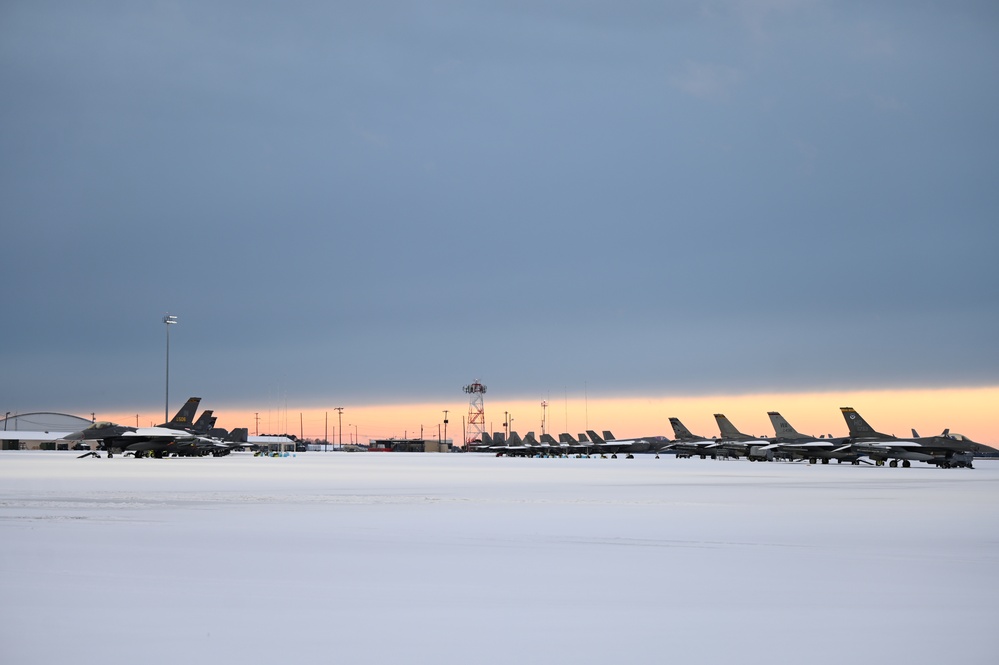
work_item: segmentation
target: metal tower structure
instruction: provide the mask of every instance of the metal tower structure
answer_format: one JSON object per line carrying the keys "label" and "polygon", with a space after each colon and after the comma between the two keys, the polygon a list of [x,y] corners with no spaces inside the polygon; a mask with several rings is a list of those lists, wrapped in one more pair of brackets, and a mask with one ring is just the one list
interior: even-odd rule
{"label": "metal tower structure", "polygon": [[463,391],[470,395],[468,422],[468,428],[465,441],[466,445],[473,442],[482,440],[482,436],[485,431],[485,425],[483,395],[486,391],[486,387],[477,380],[474,383],[464,386]]}

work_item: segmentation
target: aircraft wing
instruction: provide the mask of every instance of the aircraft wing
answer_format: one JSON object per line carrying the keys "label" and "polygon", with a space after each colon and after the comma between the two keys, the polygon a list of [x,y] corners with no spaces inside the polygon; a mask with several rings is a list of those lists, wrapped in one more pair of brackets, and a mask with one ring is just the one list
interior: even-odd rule
{"label": "aircraft wing", "polygon": [[198,437],[185,431],[159,427],[146,427],[122,433],[121,437],[134,438],[167,440],[190,441],[197,440]]}
{"label": "aircraft wing", "polygon": [[833,448],[835,444],[831,441],[809,441],[811,442],[793,443],[786,443],[772,444],[790,448],[819,448],[824,449]]}

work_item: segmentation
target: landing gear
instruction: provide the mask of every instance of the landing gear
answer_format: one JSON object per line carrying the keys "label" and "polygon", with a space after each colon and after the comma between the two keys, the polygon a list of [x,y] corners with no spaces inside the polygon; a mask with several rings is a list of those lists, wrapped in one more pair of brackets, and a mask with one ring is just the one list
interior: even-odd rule
{"label": "landing gear", "polygon": [[903,468],[909,468],[911,465],[910,461],[908,460],[903,460],[902,465]]}

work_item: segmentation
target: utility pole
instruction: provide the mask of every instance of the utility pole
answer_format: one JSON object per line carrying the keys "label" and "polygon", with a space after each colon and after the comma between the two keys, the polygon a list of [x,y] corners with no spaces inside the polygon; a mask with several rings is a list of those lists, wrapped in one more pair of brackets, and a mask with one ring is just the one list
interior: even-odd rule
{"label": "utility pole", "polygon": [[339,447],[342,452],[342,413],[345,407],[335,407],[334,410],[338,411],[338,421],[339,443]]}
{"label": "utility pole", "polygon": [[447,439],[448,410],[444,410],[443,412],[444,414],[444,418],[443,422],[444,426],[444,440],[446,443]]}

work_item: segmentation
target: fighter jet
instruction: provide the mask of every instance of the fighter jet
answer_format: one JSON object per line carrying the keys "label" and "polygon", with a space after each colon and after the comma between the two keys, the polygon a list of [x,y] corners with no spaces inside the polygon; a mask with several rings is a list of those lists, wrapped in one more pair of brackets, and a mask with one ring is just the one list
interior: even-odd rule
{"label": "fighter jet", "polygon": [[924,437],[915,436],[911,439],[903,439],[876,431],[851,407],[841,407],[841,411],[848,426],[852,452],[867,456],[879,466],[883,466],[887,461],[890,467],[909,467],[912,461],[922,461],[943,468],[972,467],[975,454],[993,453],[998,452],[989,446],[971,441],[966,437],[958,435],[951,436],[947,429],[940,436]]}
{"label": "fighter jet", "polygon": [[223,455],[229,452],[229,447],[217,441],[203,437],[188,431],[201,398],[191,397],[171,420],[158,426],[144,428],[127,426],[105,421],[96,422],[84,429],[65,436],[63,440],[68,442],[83,441],[95,441],[100,449],[106,450],[110,459],[116,450],[125,453],[131,453],[137,457],[149,455],[157,458],[172,455],[182,456]]}
{"label": "fighter jet", "polygon": [[766,447],[772,449],[778,457],[786,457],[792,459],[807,459],[812,465],[821,459],[823,464],[828,464],[831,459],[835,459],[840,463],[847,461],[854,465],[859,464],[860,455],[852,450],[846,437],[836,438],[816,437],[798,432],[781,414],[772,410],[768,415],[774,428],[776,436],[773,443]]}
{"label": "fighter jet", "polygon": [[528,447],[529,453],[535,456],[544,457],[551,456],[552,452],[550,443],[544,440],[538,441],[533,431],[529,431],[523,438],[523,444]]}
{"label": "fighter jet", "polygon": [[689,458],[696,455],[703,459],[710,456],[714,460],[720,455],[717,450],[718,444],[717,440],[693,434],[677,417],[670,417],[669,419],[675,438],[671,443],[663,447],[661,451],[668,449],[674,451],[677,458]]}
{"label": "fighter jet", "polygon": [[214,446],[216,442],[203,439],[187,432],[161,427],[136,428],[105,421],[99,421],[80,431],[67,435],[64,440],[69,442],[76,441],[97,441],[99,449],[106,450],[110,459],[117,450],[123,453],[130,452],[139,456],[143,454],[150,454],[155,457],[162,457],[174,454],[181,456],[200,455],[207,446]]}
{"label": "fighter jet", "polygon": [[584,455],[588,456],[593,450],[592,444],[586,439],[585,434],[580,434],[578,440],[567,433],[561,433],[559,436],[559,442],[562,449],[574,453],[578,456]]}
{"label": "fighter jet", "polygon": [[[508,438],[502,433],[494,433],[490,439],[491,443],[485,446],[484,449],[490,452],[495,452],[497,456],[527,456],[532,454],[531,447],[524,442],[516,431],[511,431]],[[484,433],[483,438],[485,439],[488,435]]]}
{"label": "fighter jet", "polygon": [[765,460],[769,461],[773,459],[773,451],[767,447],[771,443],[770,439],[755,437],[742,433],[722,414],[714,414],[721,435],[718,441],[718,448],[722,453],[736,458],[745,457],[751,461]]}
{"label": "fighter jet", "polygon": [[601,437],[592,430],[587,430],[588,439],[595,444],[601,453],[611,453],[611,458],[616,458],[618,453],[625,453],[627,459],[632,459],[635,453],[657,452],[667,441],[658,436],[627,439],[622,440],[616,439],[611,431],[604,430]]}
{"label": "fighter jet", "polygon": [[548,445],[548,449],[550,454],[561,457],[568,455],[570,451],[570,447],[568,443],[555,440],[551,434],[544,433],[541,437],[541,442]]}

